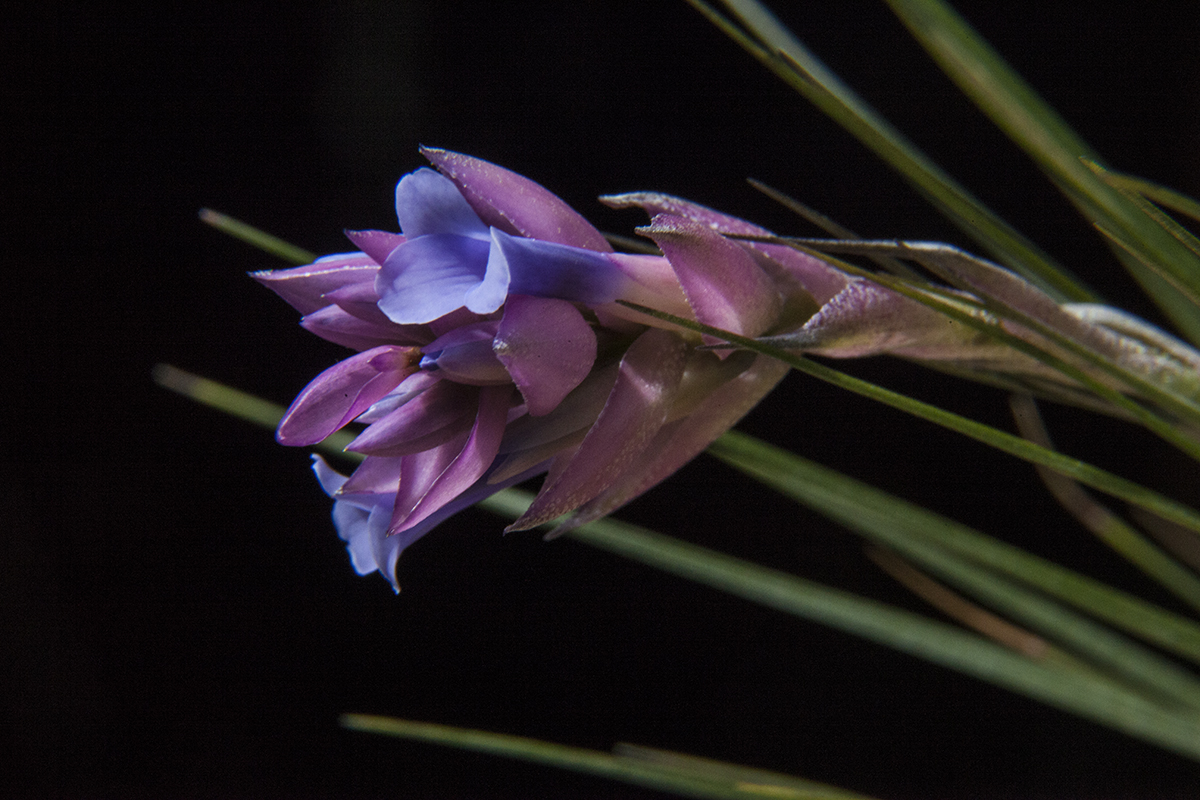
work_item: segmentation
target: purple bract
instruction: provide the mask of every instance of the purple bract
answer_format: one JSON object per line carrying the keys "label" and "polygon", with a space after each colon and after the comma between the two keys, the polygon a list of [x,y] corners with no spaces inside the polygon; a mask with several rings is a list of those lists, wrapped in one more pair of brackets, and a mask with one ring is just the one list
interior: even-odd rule
{"label": "purple bract", "polygon": [[276,435],[286,445],[310,446],[352,422],[365,426],[347,449],[366,457],[350,477],[341,476],[317,458],[316,471],[322,486],[335,500],[334,520],[360,575],[379,570],[398,588],[394,571],[400,551],[450,515],[501,489],[542,473],[546,476],[531,508],[507,530],[525,530],[570,513],[557,532],[606,515],[673,473],[744,415],[781,379],[787,367],[755,354],[699,350],[700,337],[662,324],[615,302],[626,299],[749,336],[775,335],[810,315],[838,279],[824,263],[791,250],[733,243],[714,232],[714,223],[732,221],[700,206],[659,195],[628,195],[608,202],[645,207],[653,221],[642,231],[659,245],[664,256],[616,254],[595,228],[542,186],[488,162],[443,150],[424,149],[437,170],[422,168],[401,179],[395,193],[400,232],[360,231],[347,234],[362,252],[330,256],[308,266],[253,275],[303,314],[302,325],[317,335],[359,351],[319,375],[296,397]]}

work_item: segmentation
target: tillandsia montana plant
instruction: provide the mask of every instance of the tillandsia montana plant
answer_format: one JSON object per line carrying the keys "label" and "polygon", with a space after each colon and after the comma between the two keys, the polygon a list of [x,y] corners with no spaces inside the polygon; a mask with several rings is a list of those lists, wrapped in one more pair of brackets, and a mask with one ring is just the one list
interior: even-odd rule
{"label": "tillandsia montana plant", "polygon": [[[861,241],[828,220],[819,223],[838,239],[785,239],[751,223],[678,198],[647,192],[604,197],[606,204],[648,212],[653,254],[617,253],[596,229],[541,185],[488,162],[443,150],[422,150],[434,165],[405,176],[395,190],[399,232],[349,232],[358,251],[254,276],[300,311],[307,330],[358,352],[313,379],[286,412],[235,394],[206,396],[193,381],[180,390],[244,416],[279,422],[278,439],[288,445],[313,446],[349,424],[357,431],[346,449],[362,459],[353,475],[340,475],[318,457],[315,468],[358,573],[380,572],[398,589],[396,566],[402,550],[456,511],[483,500],[515,520],[509,531],[556,522],[560,532],[728,592],[895,647],[1200,761],[1200,681],[1182,664],[1200,665],[1200,626],[1192,617],[1155,605],[757,440],[727,431],[794,367],[967,435],[1051,471],[1045,482],[1082,524],[1194,610],[1200,608],[1200,578],[1180,561],[1200,530],[1200,513],[1134,482],[1052,451],[1030,393],[1130,419],[1200,461],[1200,242],[1150,201],[1200,218],[1200,204],[1155,185],[1112,172],[948,9],[935,0],[889,0],[893,9],[968,93],[1026,150],[1087,218],[1190,344],[1106,304],[957,184],[836,78],[762,6],[750,0],[725,0],[734,19],[691,1],[747,50],[881,155],[1003,267],[938,242]],[[716,456],[790,498],[816,509],[889,551],[894,574],[917,574],[908,585],[961,623],[960,627],[796,578],[603,517],[656,485],[709,445]],[[350,715],[348,726],[514,755],[707,797],[850,795],[781,776],[649,750],[611,756],[442,726]],[[843,357],[894,355],[1019,392],[1013,404],[1020,437],[812,363],[806,356]],[[1176,558],[1082,491],[1079,482],[1140,508],[1150,523],[1175,523]],[[544,474],[536,498],[503,490]],[[839,257],[868,258],[883,270],[870,272]]]}
{"label": "tillandsia montana plant", "polygon": [[[526,530],[570,513],[558,533],[608,514],[673,473],[735,423],[779,381],[788,366],[767,356],[737,350],[635,309],[634,305],[779,347],[841,358],[886,353],[1034,382],[1068,382],[1062,374],[996,338],[873,281],[853,276],[752,224],[678,198],[646,192],[601,198],[614,207],[639,207],[652,215],[651,225],[640,229],[664,255],[617,254],[598,231],[544,187],[500,167],[462,154],[427,148],[422,151],[440,171],[424,168],[402,178],[395,192],[400,232],[354,231],[347,234],[362,252],[330,256],[303,267],[254,275],[304,314],[303,327],[324,338],[360,351],[321,374],[302,391],[279,424],[278,440],[287,445],[311,446],[352,422],[366,426],[346,449],[366,457],[350,477],[339,475],[318,456],[314,465],[322,486],[335,500],[334,520],[360,574],[380,571],[398,589],[396,566],[401,551],[450,515],[518,482],[546,473],[534,504],[507,530]],[[1187,375],[1200,363],[1200,355],[1162,333],[1135,340],[1090,318],[1112,321],[1092,306],[1060,306],[1016,275],[944,247],[907,245],[905,252],[952,278],[1004,299],[1053,331],[1073,336],[1138,369]],[[946,295],[989,324],[977,297],[962,291]],[[1044,345],[1046,336],[1010,325],[1017,341]],[[841,247],[870,252],[871,242]]]}

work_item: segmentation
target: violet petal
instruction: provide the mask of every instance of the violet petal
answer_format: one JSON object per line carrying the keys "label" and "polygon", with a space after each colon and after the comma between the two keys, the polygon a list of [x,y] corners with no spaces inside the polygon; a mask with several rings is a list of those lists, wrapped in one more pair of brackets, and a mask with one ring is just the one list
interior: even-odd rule
{"label": "violet petal", "polygon": [[561,300],[510,295],[492,347],[524,398],[531,416],[543,416],[551,411],[589,375],[596,357],[597,345],[596,336],[579,311],[571,303]]}
{"label": "violet petal", "polygon": [[[616,253],[608,256],[631,281],[622,289],[619,299],[641,305],[688,319],[694,319],[694,313],[680,284],[680,280],[668,260],[661,256]],[[687,337],[699,338],[684,328],[677,328],[654,317],[616,303],[593,307],[601,326],[630,332],[629,324],[673,329]]]}
{"label": "violet petal", "polygon": [[289,269],[252,272],[251,277],[277,294],[302,314],[309,314],[329,304],[323,297],[326,293],[350,284],[374,281],[379,265],[363,253],[352,253],[325,257],[309,265]]}
{"label": "violet petal", "polygon": [[419,343],[402,334],[402,329],[385,319],[385,324],[377,324],[365,321],[359,317],[348,313],[338,305],[329,305],[303,317],[300,323],[304,329],[322,338],[352,349],[361,351],[388,344],[408,343],[414,345]]}
{"label": "violet petal", "polygon": [[355,246],[378,264],[382,264],[394,249],[405,242],[406,237],[400,234],[377,230],[345,230],[345,234]]}
{"label": "violet petal", "polygon": [[395,410],[373,423],[348,445],[346,450],[376,456],[401,456],[436,447],[470,427],[476,405],[477,389],[446,381],[440,381]]}
{"label": "violet petal", "polygon": [[476,314],[465,307],[461,307],[443,316],[431,321],[427,326],[435,338],[445,335],[459,328],[481,322],[492,320],[498,320],[500,315],[494,312],[486,315]]}
{"label": "violet petal", "polygon": [[330,467],[323,457],[314,453],[312,457],[314,471],[323,490],[332,498],[340,490],[348,478],[338,473]]}
{"label": "violet petal", "polygon": [[475,342],[484,341],[491,342],[496,335],[500,322],[496,320],[483,320],[464,324],[439,336],[427,344],[423,349],[426,356],[448,349]]}
{"label": "violet petal", "polygon": [[500,449],[500,453],[509,453],[540,446],[579,430],[588,428],[595,422],[611,393],[619,372],[619,364],[613,363],[603,368],[592,371],[578,388],[570,392],[548,415],[537,417],[528,414],[507,424]]}
{"label": "violet petal", "polygon": [[449,234],[435,234],[409,240],[394,251],[384,263],[376,279],[376,289],[380,297],[378,305],[388,318],[399,324],[428,323],[463,306],[469,293],[478,287],[488,270],[489,241]]}
{"label": "violet petal", "polygon": [[[545,241],[514,237],[494,228],[492,232],[493,246],[489,255],[487,283],[499,286],[502,281],[508,293],[560,299],[592,305],[610,302],[619,297],[630,280],[609,256],[588,250]],[[468,302],[468,308],[484,314],[484,308]]]}
{"label": "violet petal", "polygon": [[[363,531],[369,536],[372,567],[358,574],[366,574],[377,568],[398,592],[399,587],[395,573],[399,555],[402,551],[453,515],[487,498],[501,490],[538,475],[546,469],[545,464],[532,467],[524,472],[493,483],[481,478],[450,501],[436,510],[419,523],[394,534],[387,534],[387,524],[391,516],[391,505],[373,508]],[[348,544],[353,560],[354,552]]]}
{"label": "violet petal", "polygon": [[401,178],[396,188],[396,210],[402,233],[409,240],[420,236],[449,234],[483,239],[487,237],[488,226],[484,224],[452,181],[431,168],[421,168]]}
{"label": "violet petal", "polygon": [[650,217],[666,214],[690,219],[716,232],[731,233],[743,235],[770,235],[770,231],[754,224],[685,199],[653,192],[635,192],[623,194],[603,196],[599,198],[601,202],[613,208],[639,208],[647,212]]}
{"label": "violet petal", "polygon": [[[690,219],[714,231],[741,235],[760,236],[773,235],[767,229],[696,203],[668,195],[645,192],[600,197],[601,202],[614,208],[639,207],[653,217],[659,214],[669,214]],[[745,242],[741,244],[751,250],[768,256],[783,267],[821,305],[843,288],[847,279],[844,274],[819,259],[786,246]]]}
{"label": "violet petal", "polygon": [[442,172],[457,184],[470,204],[487,225],[527,237],[602,252],[611,252],[612,248],[597,230],[560,198],[530,179],[486,161],[446,150],[422,147],[421,152]]}
{"label": "violet petal", "polygon": [[373,326],[381,332],[387,331],[392,343],[422,345],[430,341],[433,337],[429,326],[420,324],[408,325],[399,325],[388,319],[378,307],[378,298],[372,282],[345,286],[327,294],[326,298],[348,314]]}
{"label": "violet petal", "polygon": [[[508,386],[490,386],[479,389],[479,408],[474,427],[457,453],[451,453],[449,444],[436,450],[405,457],[404,473],[389,530],[389,534],[396,534],[416,525],[450,502],[482,477],[495,459],[505,425],[512,389]],[[418,469],[410,471],[409,462],[418,462]],[[437,453],[432,459],[425,459],[426,453]]]}
{"label": "violet petal", "polygon": [[375,290],[374,280],[352,284],[348,284],[328,292],[324,296],[325,302],[335,304],[347,312],[369,322],[376,322],[381,324],[394,325],[379,310],[377,305],[379,297]]}
{"label": "violet petal", "polygon": [[499,456],[487,478],[488,482],[503,482],[513,475],[529,469],[538,463],[545,463],[562,455],[568,451],[577,449],[587,434],[586,428],[581,428],[560,438],[530,448]]}
{"label": "violet petal", "polygon": [[386,524],[390,518],[393,495],[388,494],[368,495],[357,495],[341,498],[335,496],[346,482],[346,478],[332,470],[320,456],[314,456],[314,469],[324,490],[335,499],[332,516],[340,538],[346,542],[354,569],[361,576],[379,570],[398,593],[399,587],[395,579],[395,566],[401,551],[407,543],[397,538],[389,539],[386,535]]}
{"label": "violet petal", "polygon": [[324,371],[304,388],[287,411],[278,427],[277,439],[281,444],[303,446],[317,443],[343,426],[391,390],[414,371],[419,352],[416,348],[389,346],[375,348],[351,357]]}
{"label": "violet petal", "polygon": [[435,372],[445,379],[474,386],[508,384],[513,381],[493,350],[493,343],[499,323],[497,319],[465,325],[437,338],[423,348],[424,356],[420,363],[422,369]]}
{"label": "violet petal", "polygon": [[343,495],[368,494],[374,495],[383,494],[396,494],[401,477],[402,457],[372,457],[365,458],[338,490],[335,499]]}
{"label": "violet petal", "polygon": [[441,381],[440,377],[426,371],[419,371],[406,378],[390,392],[374,404],[365,412],[356,417],[357,422],[368,424],[377,421]]}

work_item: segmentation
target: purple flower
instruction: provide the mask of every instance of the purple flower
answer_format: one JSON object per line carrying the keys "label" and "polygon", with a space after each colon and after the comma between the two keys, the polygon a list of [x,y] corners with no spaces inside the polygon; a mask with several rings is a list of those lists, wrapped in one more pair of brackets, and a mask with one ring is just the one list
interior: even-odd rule
{"label": "purple flower", "polygon": [[787,372],[781,363],[746,352],[698,350],[701,339],[615,303],[626,299],[753,337],[781,333],[804,321],[829,294],[821,282],[830,268],[788,248],[732,243],[713,231],[731,220],[694,204],[658,195],[628,195],[608,202],[644,207],[654,218],[643,232],[658,244],[665,256],[617,254],[595,228],[542,186],[488,162],[443,150],[422,150],[436,168],[409,173],[396,188],[400,233],[360,231],[347,234],[361,252],[326,257],[306,267],[254,274],[303,314],[302,325],[317,335],[359,351],[316,377],[290,406],[276,433],[281,444],[310,446],[351,422],[365,426],[347,448],[366,457],[350,477],[340,475],[318,458],[315,468],[322,487],[335,499],[334,521],[360,575],[379,570],[397,587],[394,568],[403,549],[452,514],[502,489],[542,473],[546,476],[530,509],[507,530],[524,530],[571,513],[556,533],[608,514],[676,471],[751,409]]}

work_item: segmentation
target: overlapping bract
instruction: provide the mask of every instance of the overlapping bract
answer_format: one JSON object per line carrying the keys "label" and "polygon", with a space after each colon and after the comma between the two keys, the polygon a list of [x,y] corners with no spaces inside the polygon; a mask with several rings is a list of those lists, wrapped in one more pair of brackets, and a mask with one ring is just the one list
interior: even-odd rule
{"label": "overlapping bract", "polygon": [[[804,313],[790,315],[786,333],[758,338],[782,349],[835,358],[893,355],[932,365],[950,366],[962,375],[1036,393],[1057,400],[1120,415],[1124,413],[1048,362],[1056,359],[1102,385],[1143,400],[1147,395],[1122,375],[1151,384],[1185,404],[1200,407],[1200,351],[1131,314],[1110,306],[1087,303],[1061,304],[1013,272],[943,243],[925,242],[798,239],[777,237],[752,223],[664,195],[638,193],[601,199],[614,206],[638,206],[654,214],[683,214],[736,241],[751,252],[767,254],[766,270],[773,263],[787,264],[786,275],[775,274],[776,281],[798,280],[804,290],[784,294],[795,299],[808,294],[815,303]],[[963,301],[959,309],[985,324],[982,329],[952,318],[930,306],[818,259],[792,260],[784,251],[796,246],[825,253],[892,257],[914,261],[959,290],[934,286],[943,299]],[[1015,348],[987,331],[989,325],[1047,355],[1047,360]],[[1063,343],[1090,351],[1091,359],[1083,358]],[[1022,323],[989,309],[1006,309]]]}
{"label": "overlapping bract", "polygon": [[[348,231],[359,252],[330,256],[308,266],[254,275],[300,311],[307,330],[359,352],[323,372],[301,392],[278,427],[279,442],[312,445],[352,422],[365,426],[347,448],[366,457],[354,474],[343,477],[318,458],[315,468],[322,487],[335,499],[334,520],[360,575],[380,570],[396,588],[395,567],[403,549],[451,515],[502,489],[542,473],[546,476],[531,507],[508,530],[527,529],[569,514],[557,532],[606,515],[676,471],[748,412],[787,372],[782,363],[749,352],[697,347],[714,343],[616,302],[629,301],[789,349],[835,357],[889,354],[1059,387],[1072,382],[1052,368],[976,329],[866,279],[854,277],[744,221],[668,195],[638,193],[600,198],[612,207],[641,207],[652,221],[638,231],[658,244],[662,256],[616,254],[599,232],[555,195],[522,176],[473,157],[425,148],[433,165],[403,177],[395,193],[400,232]],[[1192,398],[1200,354],[1147,326],[1098,314],[1097,307],[1061,307],[1013,274],[942,245],[844,242],[823,245],[841,252],[883,252],[911,257],[971,290],[963,299],[999,298],[1059,334],[1088,345],[1114,363]],[[1022,339],[1032,336],[1024,326],[1005,326]]]}
{"label": "overlapping bract", "polygon": [[570,513],[559,531],[605,515],[676,471],[751,409],[781,379],[787,367],[763,356],[696,349],[702,340],[616,303],[624,299],[754,337],[783,332],[816,310],[809,281],[827,269],[813,258],[785,248],[734,244],[714,232],[708,209],[668,197],[670,209],[630,196],[610,200],[617,205],[642,205],[653,217],[643,232],[661,246],[664,256],[616,254],[597,230],[544,187],[502,168],[461,154],[425,149],[438,171],[424,168],[402,178],[395,191],[400,233],[361,231],[347,234],[362,251],[326,257],[308,266],[254,275],[302,313],[304,328],[359,352],[322,373],[301,392],[278,427],[279,442],[300,446],[313,444],[352,422],[366,425],[347,448],[366,457],[351,476],[341,476],[318,458],[316,472],[324,489],[335,499],[334,519],[359,574],[380,570],[396,586],[395,568],[400,551],[450,515],[499,490],[544,472],[546,476],[532,507],[509,530],[527,529]]}

